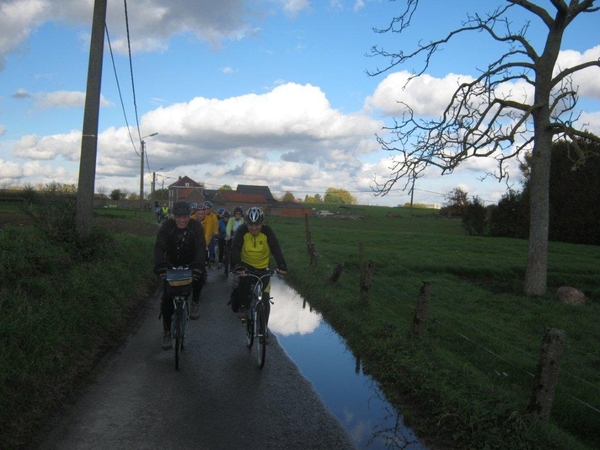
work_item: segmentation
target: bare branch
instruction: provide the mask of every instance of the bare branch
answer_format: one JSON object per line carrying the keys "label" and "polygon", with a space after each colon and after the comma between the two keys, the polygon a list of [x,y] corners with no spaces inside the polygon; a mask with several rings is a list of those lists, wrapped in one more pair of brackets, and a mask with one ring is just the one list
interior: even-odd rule
{"label": "bare branch", "polygon": [[560,83],[564,79],[572,74],[580,71],[590,67],[600,67],[600,58],[594,61],[588,61],[572,67],[563,70],[555,77],[554,77],[551,82],[553,88]]}
{"label": "bare branch", "polygon": [[[458,85],[439,118],[418,118],[410,105],[400,102],[406,108],[402,117],[391,126],[383,129],[386,137],[377,136],[378,142],[384,150],[395,153],[390,169],[391,177],[383,182],[376,182],[377,195],[386,195],[400,180],[404,191],[429,167],[438,167],[443,174],[449,174],[468,158],[491,157],[497,162],[495,173],[491,175],[501,180],[508,179],[507,161],[529,151],[540,142],[551,143],[553,135],[565,136],[572,140],[583,137],[600,141],[589,132],[578,130],[573,126],[573,115],[578,100],[577,91],[571,84],[570,75],[590,67],[600,67],[600,60],[589,61],[567,68],[551,78],[565,27],[581,12],[592,12],[593,0],[576,1],[552,0],[556,16],[529,0],[507,0],[508,5],[497,9],[487,16],[469,15],[459,28],[449,32],[443,38],[425,43],[419,42],[417,48],[410,52],[389,52],[374,46],[370,55],[387,57],[389,63],[385,68],[366,73],[372,76],[380,75],[416,58],[423,58],[422,66],[413,71],[406,83],[426,72],[435,53],[461,33],[482,32],[493,40],[507,45],[507,50],[493,61],[472,81]],[[508,17],[509,9],[517,6],[525,9],[543,21],[549,29],[543,53],[539,54],[526,36],[528,21],[518,31]],[[409,26],[418,6],[418,0],[408,0],[405,12],[395,19],[385,31],[401,32]],[[521,79],[533,89],[533,96],[523,92],[506,92],[506,87]],[[540,133],[546,133],[542,140]]]}

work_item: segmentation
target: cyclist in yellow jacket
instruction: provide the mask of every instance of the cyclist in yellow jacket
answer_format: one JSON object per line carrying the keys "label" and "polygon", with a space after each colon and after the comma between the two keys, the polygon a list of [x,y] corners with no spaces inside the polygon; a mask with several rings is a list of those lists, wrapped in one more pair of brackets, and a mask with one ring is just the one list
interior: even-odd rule
{"label": "cyclist in yellow jacket", "polygon": [[215,251],[216,239],[218,235],[219,231],[218,219],[216,214],[212,210],[212,203],[208,201],[204,201],[203,208],[205,215],[204,219],[202,222],[204,228],[207,247],[208,251],[208,255],[210,259],[213,264],[215,261]]}
{"label": "cyclist in yellow jacket", "polygon": [[[274,231],[268,225],[264,225],[264,213],[260,207],[251,207],[245,213],[245,223],[238,228],[233,239],[231,251],[231,266],[239,273],[243,273],[247,270],[268,269],[272,254],[277,265],[276,271],[280,274],[287,274],[287,265]],[[250,296],[251,279],[241,277],[238,289],[240,306],[248,306],[247,302]],[[264,281],[264,298],[269,299],[270,281],[267,277]],[[267,325],[270,312],[270,301],[265,301],[265,312]],[[232,298],[232,308],[236,313],[235,299]]]}

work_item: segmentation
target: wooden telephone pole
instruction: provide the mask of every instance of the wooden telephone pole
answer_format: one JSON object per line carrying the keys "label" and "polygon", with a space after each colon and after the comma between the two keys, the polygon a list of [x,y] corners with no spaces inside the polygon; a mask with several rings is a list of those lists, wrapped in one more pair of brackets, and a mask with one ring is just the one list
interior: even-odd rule
{"label": "wooden telephone pole", "polygon": [[78,187],[76,210],[76,231],[79,238],[86,238],[90,233],[92,225],[93,200],[95,180],[98,132],[98,126],[103,58],[105,24],[107,5],[107,0],[95,0],[94,6],[88,70],[87,87],[84,113]]}

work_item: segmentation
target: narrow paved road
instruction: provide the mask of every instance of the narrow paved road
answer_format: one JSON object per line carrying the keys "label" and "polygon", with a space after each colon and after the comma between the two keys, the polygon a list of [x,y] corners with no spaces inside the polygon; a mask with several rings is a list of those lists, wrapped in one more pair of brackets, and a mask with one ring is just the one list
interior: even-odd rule
{"label": "narrow paved road", "polygon": [[231,286],[220,273],[212,272],[201,296],[202,313],[200,319],[190,323],[190,334],[179,371],[175,372],[173,351],[163,351],[160,347],[162,338],[158,294],[150,300],[139,327],[117,354],[112,357],[75,404],[38,446],[38,450],[107,449],[221,449],[225,450],[312,449],[350,449],[354,447],[347,433],[329,412],[310,383],[298,370],[273,337],[268,347],[265,368],[257,369],[253,352],[246,349],[244,330],[236,315],[226,305]]}

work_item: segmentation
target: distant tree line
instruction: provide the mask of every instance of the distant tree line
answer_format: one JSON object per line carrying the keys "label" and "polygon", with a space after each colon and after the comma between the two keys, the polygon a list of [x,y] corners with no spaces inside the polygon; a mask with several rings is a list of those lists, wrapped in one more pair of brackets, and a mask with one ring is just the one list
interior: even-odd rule
{"label": "distant tree line", "polygon": [[[600,144],[589,141],[580,140],[577,147],[565,141],[556,142],[552,148],[550,180],[549,240],[591,245],[600,245]],[[468,194],[459,188],[454,189],[446,197],[447,202],[441,211],[441,215],[460,217],[464,228],[470,235],[527,239],[529,235],[530,189],[529,169],[531,156],[520,166],[525,179],[522,191],[510,190],[501,198],[497,205],[485,206],[479,197],[468,198]],[[593,154],[584,164],[577,164],[577,153],[581,148]]]}
{"label": "distant tree line", "polygon": [[[328,187],[323,197],[319,193],[312,196],[306,195],[303,201],[305,203],[317,203],[340,204],[357,204],[357,200],[348,190],[331,187]],[[281,197],[280,201],[291,202],[298,202],[303,200],[296,199],[293,193],[288,191]]]}

